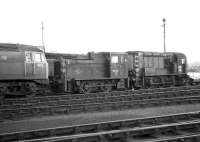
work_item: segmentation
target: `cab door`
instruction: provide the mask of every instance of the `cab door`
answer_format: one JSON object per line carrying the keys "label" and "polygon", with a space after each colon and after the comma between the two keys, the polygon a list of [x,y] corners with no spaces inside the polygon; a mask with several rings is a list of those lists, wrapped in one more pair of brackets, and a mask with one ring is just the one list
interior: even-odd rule
{"label": "cab door", "polygon": [[111,54],[110,72],[112,73],[110,73],[112,78],[126,78],[128,75],[128,68],[127,59],[127,55],[125,54],[120,54],[115,53]]}
{"label": "cab door", "polygon": [[34,59],[34,67],[33,65],[34,69],[34,77],[37,79],[41,79],[46,77],[47,68],[46,63],[46,61],[43,53],[41,52],[35,52],[33,53]]}
{"label": "cab door", "polygon": [[34,64],[33,57],[32,53],[27,51],[26,53],[25,51],[25,77],[29,78],[34,76]]}

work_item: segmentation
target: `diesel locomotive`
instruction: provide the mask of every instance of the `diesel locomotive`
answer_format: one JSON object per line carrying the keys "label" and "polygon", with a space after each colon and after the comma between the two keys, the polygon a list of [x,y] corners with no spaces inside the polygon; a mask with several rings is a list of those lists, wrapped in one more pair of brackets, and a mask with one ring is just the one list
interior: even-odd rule
{"label": "diesel locomotive", "polygon": [[155,52],[131,51],[122,53],[118,52],[97,52],[99,53],[90,52],[86,55],[76,54],[44,53],[41,47],[19,44],[0,44],[0,96],[12,94],[16,95],[17,94],[36,94],[43,89],[51,88],[51,91],[78,93],[83,93],[103,91],[109,91],[121,89],[133,89],[157,87],[176,86],[185,85],[189,83],[190,79],[187,74],[187,59],[184,54],[175,52],[167,52],[163,53]]}
{"label": "diesel locomotive", "polygon": [[94,53],[92,52],[87,55],[74,55],[64,54],[46,53],[46,57],[49,64],[49,80],[51,85],[54,90],[63,90],[69,92],[79,92],[86,93],[84,92],[104,91],[108,91],[115,90],[121,88],[125,88],[128,78],[128,55],[125,53],[106,52]]}
{"label": "diesel locomotive", "polygon": [[1,43],[0,46],[0,94],[2,95],[6,94],[7,95],[13,95],[24,94],[28,95],[37,93],[44,84],[48,84],[48,64],[46,60],[44,52],[39,47],[27,45],[17,44],[5,44]]}
{"label": "diesel locomotive", "polygon": [[155,52],[130,51],[126,53],[128,53],[128,59],[129,83],[131,88],[144,88],[157,87],[176,86],[185,85],[189,83],[190,82],[190,78],[187,74],[187,59],[185,55],[181,53],[173,52],[167,52],[163,53]]}

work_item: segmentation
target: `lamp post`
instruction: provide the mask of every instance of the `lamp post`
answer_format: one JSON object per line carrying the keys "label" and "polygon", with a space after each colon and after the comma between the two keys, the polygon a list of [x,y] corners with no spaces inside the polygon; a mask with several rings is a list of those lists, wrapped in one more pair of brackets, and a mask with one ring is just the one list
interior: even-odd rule
{"label": "lamp post", "polygon": [[163,18],[163,23],[164,35],[164,54],[166,52],[166,48],[165,37],[165,24],[166,20],[167,19]]}

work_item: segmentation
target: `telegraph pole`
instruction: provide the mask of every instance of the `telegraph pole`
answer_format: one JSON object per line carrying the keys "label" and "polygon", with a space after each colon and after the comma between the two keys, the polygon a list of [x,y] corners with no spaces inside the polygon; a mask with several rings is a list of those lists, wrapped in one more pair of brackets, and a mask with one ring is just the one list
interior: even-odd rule
{"label": "telegraph pole", "polygon": [[166,48],[165,37],[165,24],[166,20],[167,19],[163,18],[163,23],[164,35],[164,54],[166,52]]}
{"label": "telegraph pole", "polygon": [[42,34],[42,44],[44,52],[45,52],[44,39],[44,25],[42,20],[41,24],[42,28],[41,26]]}

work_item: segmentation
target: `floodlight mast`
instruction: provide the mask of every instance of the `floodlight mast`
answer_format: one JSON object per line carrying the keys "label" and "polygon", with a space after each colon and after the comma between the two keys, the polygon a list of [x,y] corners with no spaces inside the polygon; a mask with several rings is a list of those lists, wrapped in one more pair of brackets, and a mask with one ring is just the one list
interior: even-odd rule
{"label": "floodlight mast", "polygon": [[166,52],[166,48],[165,37],[165,24],[166,20],[167,19],[163,18],[163,24],[164,36],[164,54]]}
{"label": "floodlight mast", "polygon": [[42,44],[44,52],[45,52],[44,39],[44,25],[42,20],[41,24],[42,28],[41,26],[42,34]]}

